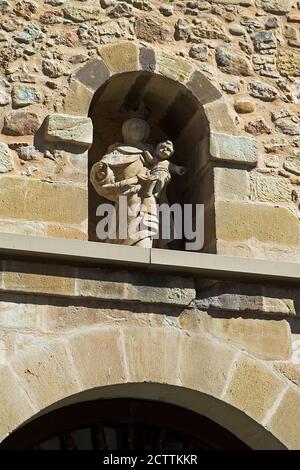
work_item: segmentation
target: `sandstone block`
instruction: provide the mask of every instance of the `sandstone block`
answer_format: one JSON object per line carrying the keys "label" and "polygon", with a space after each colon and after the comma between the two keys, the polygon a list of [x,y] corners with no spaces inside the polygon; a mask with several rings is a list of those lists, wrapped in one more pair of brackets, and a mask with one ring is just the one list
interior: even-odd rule
{"label": "sandstone block", "polygon": [[291,450],[300,450],[300,392],[293,389],[287,391],[275,413],[272,417],[271,422],[267,426],[273,434]]}
{"label": "sandstone block", "polygon": [[91,59],[82,67],[75,73],[75,78],[84,85],[92,90],[96,90],[107,81],[110,76],[110,72],[104,63],[98,59]]}
{"label": "sandstone block", "polygon": [[291,9],[293,4],[293,0],[256,0],[256,5],[258,8],[262,8],[264,10],[269,13],[277,14],[281,15],[282,14],[288,13]]}
{"label": "sandstone block", "polygon": [[217,238],[223,240],[238,241],[254,239],[271,244],[290,245],[299,246],[300,241],[299,232],[299,224],[298,217],[291,211],[284,207],[269,206],[251,203],[235,202],[220,202],[216,203],[216,224]]}
{"label": "sandstone block", "polygon": [[232,112],[228,106],[224,98],[220,98],[212,102],[208,102],[203,106],[210,128],[211,132],[221,133],[236,134],[236,126],[234,120],[232,116]]}
{"label": "sandstone block", "polygon": [[0,173],[5,173],[11,171],[13,168],[13,161],[11,153],[9,147],[4,143],[0,142]]}
{"label": "sandstone block", "polygon": [[300,76],[300,60],[299,53],[290,49],[286,48],[280,48],[278,51],[276,64],[277,68],[281,75],[285,76],[296,77]]}
{"label": "sandstone block", "polygon": [[67,95],[64,100],[62,107],[62,112],[68,114],[80,116],[84,115],[88,115],[89,111],[90,104],[94,93],[79,81],[73,80],[70,85]]}
{"label": "sandstone block", "polygon": [[3,134],[15,136],[31,135],[35,134],[38,130],[41,124],[41,119],[36,112],[17,111],[13,111],[5,116],[3,131],[2,129]]}
{"label": "sandstone block", "polygon": [[195,292],[193,279],[189,278],[182,278],[178,276],[169,276],[168,278],[158,275],[152,276],[150,281],[148,274],[139,272],[136,273],[124,271],[111,271],[103,269],[93,270],[81,269],[78,273],[78,277],[76,281],[76,295],[87,297],[107,299],[108,300],[117,300],[122,299],[132,301],[168,304],[187,305],[195,298]]}
{"label": "sandstone block", "polygon": [[165,53],[161,53],[157,55],[157,71],[161,74],[170,78],[176,81],[185,82],[189,79],[192,71],[192,66],[190,62],[178,56],[172,55]]}
{"label": "sandstone block", "polygon": [[74,269],[61,267],[59,273],[56,269],[49,266],[45,269],[45,266],[41,265],[32,264],[29,271],[27,264],[6,261],[4,265],[3,280],[4,289],[19,292],[30,292],[57,295],[74,295],[75,287],[75,273]]}
{"label": "sandstone block", "polygon": [[[187,85],[187,86],[193,94],[203,105],[217,100],[222,97],[220,93],[212,84],[200,71],[196,70],[192,75]],[[225,116],[224,104],[223,107],[223,111],[222,115]],[[228,117],[225,121],[225,124],[228,120]],[[231,120],[230,123],[231,126]]]}
{"label": "sandstone block", "polygon": [[54,113],[47,117],[45,133],[46,140],[50,142],[63,142],[86,147],[88,148],[92,145],[93,139],[93,127],[91,119],[87,117],[83,117]]}
{"label": "sandstone block", "polygon": [[251,76],[253,73],[252,66],[248,59],[246,59],[244,55],[238,51],[223,47],[219,47],[216,51],[216,61],[218,66],[222,72],[234,75]]}
{"label": "sandstone block", "polygon": [[27,106],[32,104],[37,103],[40,101],[40,96],[35,87],[22,85],[17,85],[13,88],[12,95],[12,103],[15,108]]}
{"label": "sandstone block", "polygon": [[246,163],[250,165],[255,165],[257,162],[257,154],[258,150],[257,145],[257,140],[251,137],[237,136],[215,132],[211,132],[210,137],[210,150],[211,156],[215,159],[235,162]]}
{"label": "sandstone block", "polygon": [[139,69],[139,52],[137,47],[135,44],[128,42],[122,42],[115,45],[110,45],[104,46],[99,49],[100,54],[104,61],[110,72],[116,73],[120,73],[132,71],[135,71]]}
{"label": "sandstone block", "polygon": [[274,288],[257,284],[246,284],[227,282],[219,282],[211,287],[202,287],[200,280],[196,285],[197,292],[197,297],[194,303],[201,310],[210,310],[214,311],[243,313],[246,315],[250,313],[276,315],[280,316],[295,315],[298,301],[298,294],[296,290],[292,289],[284,289]]}
{"label": "sandstone block", "polygon": [[274,367],[278,372],[282,374],[292,382],[299,387],[300,387],[300,363],[284,362],[274,363]]}
{"label": "sandstone block", "polygon": [[[44,408],[62,399],[79,391],[77,379],[72,369],[65,346],[57,341],[53,341],[31,346],[25,353],[17,355],[12,361],[12,366],[24,385],[22,387],[31,398],[33,402],[37,405],[39,410]],[[20,390],[20,385],[17,386]]]}
{"label": "sandstone block", "polygon": [[270,361],[288,359],[291,354],[291,334],[289,324],[285,321],[260,320],[239,318],[233,319],[211,318],[211,333],[221,338],[229,344],[233,344],[240,349],[245,351],[261,359]]}
{"label": "sandstone block", "polygon": [[178,380],[178,352],[180,348],[181,340],[181,335],[174,329],[170,328],[170,332],[157,328],[131,328],[123,330],[125,354],[126,360],[128,365],[129,375],[133,382],[154,382],[175,384]]}
{"label": "sandstone block", "polygon": [[220,200],[247,200],[249,195],[249,180],[247,171],[243,170],[239,170],[224,168],[214,168],[215,199]]}
{"label": "sandstone block", "polygon": [[277,377],[272,370],[267,367],[262,363],[243,356],[238,361],[234,369],[233,375],[224,398],[230,404],[237,407],[255,420],[261,422],[266,416],[268,412],[273,405],[278,396],[286,386],[284,382]]}
{"label": "sandstone block", "polygon": [[121,383],[126,381],[126,372],[124,366],[124,351],[121,350],[119,331],[116,329],[110,329],[106,328],[101,330],[91,330],[84,333],[73,335],[68,338],[68,344],[82,389],[86,389],[108,385]]}
{"label": "sandstone block", "polygon": [[33,404],[29,400],[25,390],[21,388],[17,378],[9,368],[5,366],[1,366],[0,371],[1,376],[0,393],[1,410],[0,431],[0,441],[2,441],[8,434],[16,429],[19,425],[24,423],[28,419],[35,414],[36,411]]}
{"label": "sandstone block", "polygon": [[294,153],[294,154],[287,157],[284,163],[284,167],[287,171],[291,171],[290,172],[300,176],[300,152],[298,153]]}
{"label": "sandstone block", "polygon": [[87,189],[77,186],[59,183],[48,183],[37,180],[27,179],[20,177],[11,177],[5,176],[0,179],[1,207],[1,216],[2,218],[57,222],[64,224],[80,224],[87,219]]}
{"label": "sandstone block", "polygon": [[292,189],[291,184],[288,179],[282,177],[270,176],[260,176],[256,178],[256,195],[258,199],[262,201],[279,202],[291,202],[292,198]]}
{"label": "sandstone block", "polygon": [[180,362],[180,381],[187,387],[206,393],[215,397],[220,397],[224,388],[228,375],[236,353],[230,346],[218,342],[199,335],[190,337],[186,337],[182,344]]}
{"label": "sandstone block", "polygon": [[96,20],[99,18],[100,14],[100,8],[96,8],[89,5],[80,5],[69,2],[64,6],[64,9],[63,9],[65,17],[75,22],[82,22],[90,20]]}

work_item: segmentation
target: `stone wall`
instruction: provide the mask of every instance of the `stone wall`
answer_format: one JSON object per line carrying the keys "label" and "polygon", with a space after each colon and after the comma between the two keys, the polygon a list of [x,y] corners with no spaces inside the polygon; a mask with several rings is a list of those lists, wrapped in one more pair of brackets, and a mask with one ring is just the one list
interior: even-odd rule
{"label": "stone wall", "polygon": [[[257,285],[206,281],[163,273],[132,271],[121,269],[80,267],[5,261],[1,265],[0,290],[1,296],[0,319],[0,395],[1,401],[0,441],[26,421],[51,406],[61,406],[60,400],[73,400],[77,393],[94,391],[94,399],[103,395],[106,386],[121,385],[117,392],[118,397],[129,392],[124,384],[141,384],[146,397],[154,399],[152,384],[160,384],[159,400],[171,401],[186,393],[195,393],[194,399],[189,394],[181,405],[190,409],[204,400],[204,408],[197,410],[228,428],[253,448],[281,448],[300,449],[300,417],[299,292],[298,288],[269,285]],[[168,396],[168,386],[177,387]],[[208,398],[215,401],[208,406]],[[230,405],[224,410],[221,405]]]}
{"label": "stone wall", "polygon": [[[106,78],[104,69],[91,67],[94,59],[103,59],[113,73],[142,68],[122,45],[125,40],[146,48],[141,59],[147,70],[163,75],[172,68],[174,80],[187,82],[191,67],[200,71],[222,95],[231,119],[230,134],[257,138],[257,154],[247,167],[242,161],[248,150],[226,137],[217,137],[211,144],[211,160],[224,160],[216,164],[213,178],[217,252],[265,258],[300,260],[298,214],[300,179],[299,77],[300,73],[300,4],[295,0],[225,0],[161,2],[154,0],[105,0],[69,1],[59,0],[31,1],[0,0],[0,42],[0,189],[2,197],[0,231],[83,239],[87,238],[87,149],[92,142],[90,122],[84,119],[95,89]],[[78,116],[78,120],[71,118],[45,120],[52,112]],[[226,129],[226,116],[211,110],[211,121],[221,121]],[[118,46],[119,57],[111,57],[110,44]],[[160,52],[156,64],[151,50]],[[80,72],[86,64],[91,64],[85,72]]]}

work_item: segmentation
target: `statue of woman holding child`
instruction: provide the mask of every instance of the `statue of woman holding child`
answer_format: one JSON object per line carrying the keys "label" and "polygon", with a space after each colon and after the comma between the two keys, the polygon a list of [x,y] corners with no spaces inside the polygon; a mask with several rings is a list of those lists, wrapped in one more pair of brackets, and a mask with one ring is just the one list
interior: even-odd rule
{"label": "statue of woman holding child", "polygon": [[128,119],[123,125],[122,132],[124,143],[118,143],[110,146],[107,153],[91,169],[91,181],[97,193],[101,196],[114,203],[118,215],[120,208],[120,203],[126,197],[127,212],[126,217],[126,224],[127,232],[125,237],[123,233],[124,226],[117,227],[117,232],[114,240],[108,240],[116,243],[151,248],[155,237],[159,230],[159,224],[157,212],[157,202],[166,201],[165,194],[166,188],[171,178],[171,172],[182,176],[185,172],[185,168],[174,164],[168,160],[174,155],[174,147],[171,141],[161,142],[155,149],[146,142],[150,133],[150,128],[147,122],[141,119]]}

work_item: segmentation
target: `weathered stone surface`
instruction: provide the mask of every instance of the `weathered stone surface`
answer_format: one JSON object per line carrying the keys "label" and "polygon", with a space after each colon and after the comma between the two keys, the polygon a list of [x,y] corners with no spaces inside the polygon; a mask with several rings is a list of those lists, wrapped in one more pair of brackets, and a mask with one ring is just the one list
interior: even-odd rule
{"label": "weathered stone surface", "polygon": [[280,48],[278,52],[276,64],[277,64],[277,68],[281,75],[285,76],[296,77],[300,76],[300,58],[297,52],[290,49],[286,49]]}
{"label": "weathered stone surface", "polygon": [[261,421],[265,417],[272,406],[279,393],[284,389],[285,383],[276,376],[272,371],[262,364],[249,358],[243,357],[237,363],[235,368],[225,396],[225,400],[242,410],[254,419]]}
{"label": "weathered stone surface", "polygon": [[84,297],[88,297],[115,300],[121,299],[140,302],[168,303],[182,305],[188,305],[195,297],[195,292],[193,279],[189,278],[169,277],[168,280],[157,275],[149,281],[149,276],[142,273],[131,273],[124,271],[120,271],[114,272],[106,270],[81,270],[78,274],[78,278],[76,281],[76,295]]}
{"label": "weathered stone surface", "polygon": [[187,35],[187,39],[191,42],[195,43],[198,42],[203,43],[202,39],[220,39],[228,43],[231,41],[226,33],[226,30],[223,24],[220,20],[215,17],[201,15],[201,18],[197,21],[195,25],[188,29]]}
{"label": "weathered stone surface", "polygon": [[33,112],[16,111],[12,112],[5,116],[4,125],[2,132],[5,134],[10,135],[16,136],[31,135],[35,133],[39,128],[41,124],[41,120],[37,113]]}
{"label": "weathered stone surface", "polygon": [[3,288],[8,291],[40,293],[55,295],[68,295],[73,296],[75,291],[75,269],[69,268],[65,269],[63,267],[59,276],[58,275],[57,270],[51,266],[47,266],[46,271],[44,266],[33,263],[29,273],[28,268],[25,264],[12,262],[6,262],[4,266],[3,275]]}
{"label": "weathered stone surface", "polygon": [[254,48],[256,52],[260,52],[262,55],[265,51],[274,50],[275,50],[277,45],[275,36],[274,36],[272,31],[260,31],[256,33],[255,33],[253,37]]}
{"label": "weathered stone surface", "polygon": [[249,94],[254,97],[260,99],[264,101],[273,101],[277,98],[278,94],[277,90],[271,86],[265,83],[256,81],[255,82],[251,82],[249,85]]}
{"label": "weathered stone surface", "polygon": [[192,46],[189,52],[190,57],[191,57],[202,62],[206,62],[208,58],[208,52],[209,50],[207,46],[203,44],[196,44]]}
{"label": "weathered stone surface", "polygon": [[11,171],[13,168],[13,161],[11,153],[8,146],[4,143],[0,143],[0,173],[5,173]]}
{"label": "weathered stone surface", "polygon": [[255,109],[255,105],[253,102],[246,98],[239,98],[235,100],[234,107],[236,111],[237,112],[241,114],[250,113],[252,113]]}
{"label": "weathered stone surface", "polygon": [[1,206],[1,217],[11,219],[17,218],[39,221],[48,221],[59,222],[63,224],[80,224],[87,219],[87,193],[86,189],[71,184],[53,183],[48,183],[37,180],[29,179],[25,179],[21,177],[7,177],[0,178]]}
{"label": "weathered stone surface", "polygon": [[237,136],[231,135],[212,132],[210,136],[210,152],[212,157],[216,159],[227,161],[239,162],[246,163],[253,165],[257,164],[257,142],[255,138],[241,136]]}
{"label": "weathered stone surface", "polygon": [[208,0],[208,2],[214,4],[214,3],[218,4],[229,5],[237,5],[244,6],[246,7],[251,5],[253,1],[249,0]]}
{"label": "weathered stone surface", "polygon": [[40,101],[40,96],[36,89],[35,87],[23,85],[18,85],[13,88],[12,95],[12,101],[13,107],[17,108],[27,106],[32,104],[37,103]]}
{"label": "weathered stone surface", "polygon": [[219,68],[225,73],[236,75],[248,76],[252,76],[252,67],[250,62],[241,53],[231,49],[222,47],[219,47],[216,51],[216,61]]}
{"label": "weathered stone surface", "polygon": [[89,114],[89,110],[90,106],[93,96],[93,91],[77,80],[73,80],[70,85],[67,95],[63,101],[62,108],[57,110],[66,114],[82,116]]}
{"label": "weathered stone surface", "polygon": [[288,121],[283,120],[281,121],[276,121],[276,128],[280,130],[283,134],[290,135],[300,135],[300,126],[299,124],[295,124],[292,122],[288,120]]}
{"label": "weathered stone surface", "polygon": [[203,287],[200,280],[196,285],[197,291],[197,297],[194,303],[198,309],[203,310],[226,312],[233,312],[241,314],[247,314],[251,313],[281,316],[285,316],[296,315],[298,299],[297,293],[292,290],[286,289],[273,288],[269,286],[250,284],[242,284],[237,282],[233,283],[220,281],[211,287]]}
{"label": "weathered stone surface", "polygon": [[122,376],[125,383],[126,378],[124,368],[124,354],[119,343],[120,342],[118,330],[105,328],[101,331],[94,330],[82,332],[69,337],[67,343],[72,355],[77,374],[84,390],[94,387],[104,386],[110,384],[116,384]]}
{"label": "weathered stone surface", "polygon": [[253,121],[249,121],[245,126],[245,131],[255,136],[263,134],[271,134],[272,130],[263,119],[257,119]]}
{"label": "weathered stone surface", "polygon": [[54,113],[49,115],[46,122],[45,137],[50,142],[63,142],[81,146],[90,147],[93,141],[93,128],[91,118]]}
{"label": "weathered stone surface", "polygon": [[215,168],[214,170],[215,196],[217,200],[247,200],[249,193],[249,181],[247,172],[243,170],[238,170],[226,168]]}
{"label": "weathered stone surface", "polygon": [[108,69],[103,62],[98,59],[91,59],[82,67],[76,72],[75,77],[78,80],[83,84],[89,88],[93,90],[97,90],[101,86],[109,79],[110,73]]}
{"label": "weathered stone surface", "polygon": [[[179,355],[179,346],[181,342],[181,336],[176,330],[172,328],[167,332],[159,328],[152,328],[148,329],[142,328],[131,328],[123,330],[125,357],[127,360],[129,372],[131,380],[139,382],[148,381],[147,377],[152,376],[157,383],[173,383],[176,378],[176,374],[178,369]],[[156,367],[159,360],[162,367]]]}
{"label": "weathered stone surface", "polygon": [[156,65],[156,58],[155,51],[152,49],[144,47],[143,46],[140,50],[139,59],[141,68],[146,71],[153,72],[155,71]]}
{"label": "weathered stone surface", "polygon": [[245,29],[241,26],[237,24],[234,24],[229,27],[229,31],[232,35],[237,36],[244,36],[246,33]]}
{"label": "weathered stone surface", "polygon": [[186,60],[182,58],[177,56],[164,53],[159,53],[157,59],[157,66],[159,73],[160,73],[174,80],[179,80],[177,81],[183,82],[187,81],[192,71],[192,65]]}
{"label": "weathered stone surface", "polygon": [[274,244],[300,246],[300,241],[298,219],[296,215],[288,209],[284,207],[261,205],[261,204],[237,202],[220,202],[216,204],[217,239],[228,240],[233,241],[255,239],[265,243]]}
{"label": "weathered stone surface", "polygon": [[210,332],[215,335],[243,350],[263,360],[278,360],[289,359],[291,354],[291,337],[289,325],[286,321],[258,320],[241,318],[233,319],[212,318]]}
{"label": "weathered stone surface", "polygon": [[66,18],[70,19],[75,22],[82,22],[90,20],[96,20],[99,18],[100,14],[100,9],[89,5],[77,5],[79,4],[69,2],[69,3],[65,4],[64,8],[63,10]]}
{"label": "weathered stone surface", "polygon": [[48,76],[51,78],[57,78],[63,75],[65,71],[65,69],[62,64],[56,61],[50,60],[43,60],[42,66],[43,72],[46,76]]}
{"label": "weathered stone surface", "polygon": [[[30,418],[35,412],[34,405],[29,400],[25,390],[19,384],[17,376],[13,373],[11,369],[6,366],[1,366],[0,370],[1,378],[0,396],[1,406],[0,437],[1,441],[2,440],[17,427],[19,426],[20,422],[23,422]],[[19,403],[18,407],[15,403]]]}
{"label": "weathered stone surface", "polygon": [[132,43],[126,42],[122,42],[115,45],[110,45],[101,47],[100,53],[106,65],[111,72],[120,73],[128,71],[138,70],[138,50],[136,45]]}
{"label": "weathered stone surface", "polygon": [[300,450],[300,428],[299,424],[300,420],[300,391],[293,389],[289,389],[281,401],[276,411],[272,417],[270,423],[268,423],[268,427],[273,434],[291,450]]}
{"label": "weathered stone surface", "polygon": [[216,341],[203,337],[192,337],[185,341],[182,346],[179,375],[179,379],[188,386],[195,390],[199,390],[205,393],[218,397],[222,394],[235,354],[235,350],[228,345],[222,344]]}
{"label": "weathered stone surface", "polygon": [[293,0],[256,0],[256,6],[263,9],[267,12],[275,14],[283,14],[288,13],[291,9],[293,4]]}
{"label": "weathered stone surface", "polygon": [[5,106],[10,103],[10,98],[8,94],[4,91],[3,92],[0,88],[0,106]]}
{"label": "weathered stone surface", "polygon": [[163,27],[161,23],[158,22],[151,18],[137,18],[135,22],[135,31],[137,38],[151,43],[156,42],[162,43],[168,39],[169,34],[168,30]]}
{"label": "weathered stone surface", "polygon": [[300,176],[300,153],[296,152],[294,154],[287,157],[284,163],[284,167],[287,171],[291,171],[290,172]]}
{"label": "weathered stone surface", "polygon": [[259,176],[256,180],[256,195],[258,199],[262,201],[279,202],[291,202],[292,198],[292,188],[290,183],[288,179],[280,177],[272,176]]}
{"label": "weathered stone surface", "polygon": [[220,134],[226,133],[236,135],[236,126],[232,114],[231,110],[228,106],[226,100],[222,97],[223,98],[212,100],[211,98],[211,102],[205,102],[204,107],[205,113],[210,127],[211,133],[222,133]]}
{"label": "weathered stone surface", "polygon": [[[216,105],[217,100],[221,99],[221,94],[201,72],[196,70],[192,75],[187,85],[188,88],[202,105],[213,102],[212,107],[206,108],[207,116],[210,111],[212,115],[211,119],[213,123],[214,120],[214,112],[213,108],[216,107],[218,108],[217,112],[221,115],[223,125],[225,126],[228,121],[228,116],[225,116],[225,112],[227,111],[226,103],[222,100]],[[231,126],[231,120],[230,123]]]}
{"label": "weathered stone surface", "polygon": [[284,375],[286,377],[292,382],[299,387],[300,387],[300,364],[298,363],[284,362],[274,363],[274,368],[280,373]]}
{"label": "weathered stone surface", "polygon": [[12,361],[12,366],[14,370],[20,378],[23,388],[34,401],[38,405],[42,408],[46,407],[54,402],[72,394],[78,390],[77,379],[70,367],[68,356],[65,348],[62,344],[58,344],[55,342],[47,342],[32,346],[26,353],[16,356],[16,359]]}
{"label": "weathered stone surface", "polygon": [[113,8],[109,10],[108,15],[109,17],[114,18],[129,17],[133,16],[133,9],[131,5],[123,1],[124,2],[120,1],[122,2],[118,3],[112,7]]}

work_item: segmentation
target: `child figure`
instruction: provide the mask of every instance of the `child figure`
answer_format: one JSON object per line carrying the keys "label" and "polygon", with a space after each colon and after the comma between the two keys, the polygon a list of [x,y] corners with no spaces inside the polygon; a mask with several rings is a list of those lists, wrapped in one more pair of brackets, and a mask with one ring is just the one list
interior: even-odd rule
{"label": "child figure", "polygon": [[157,199],[159,198],[163,190],[167,185],[171,178],[171,173],[173,173],[181,176],[186,173],[186,168],[182,166],[179,166],[169,161],[169,160],[174,154],[174,144],[170,141],[166,141],[158,144],[156,148],[156,155],[154,156],[148,151],[144,149],[144,157],[147,163],[151,165],[150,174],[152,182],[149,189],[149,194],[153,195]]}

